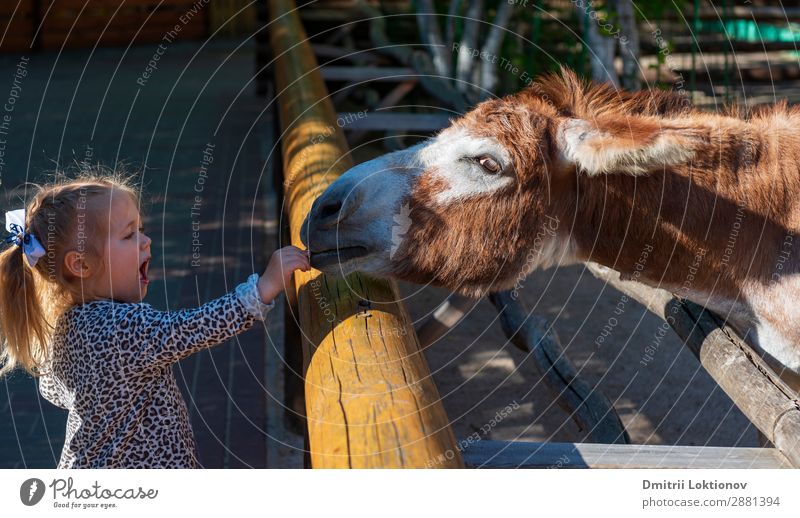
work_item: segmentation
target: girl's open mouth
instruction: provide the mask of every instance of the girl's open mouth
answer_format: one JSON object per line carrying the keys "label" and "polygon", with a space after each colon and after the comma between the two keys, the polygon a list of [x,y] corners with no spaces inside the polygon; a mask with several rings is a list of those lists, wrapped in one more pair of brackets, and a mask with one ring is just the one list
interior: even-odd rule
{"label": "girl's open mouth", "polygon": [[147,277],[147,270],[149,265],[150,259],[148,258],[140,267],[140,282],[141,282],[145,284],[149,284],[149,281]]}

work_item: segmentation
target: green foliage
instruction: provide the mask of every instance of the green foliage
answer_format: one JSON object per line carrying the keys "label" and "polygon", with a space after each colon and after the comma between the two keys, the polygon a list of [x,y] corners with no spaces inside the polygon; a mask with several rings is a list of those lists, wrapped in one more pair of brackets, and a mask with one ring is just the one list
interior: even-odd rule
{"label": "green foliage", "polygon": [[[608,37],[619,34],[615,4],[613,0],[573,0],[587,7],[585,18],[575,7],[572,0],[517,0],[500,53],[507,66],[499,67],[497,95],[502,95],[522,89],[530,82],[530,78],[551,71],[556,71],[560,65],[566,65],[582,74],[589,74],[588,51],[582,42],[583,36],[582,27],[585,22],[598,23],[600,33]],[[633,0],[634,12],[640,21],[657,24],[667,15],[679,10],[684,12],[693,5],[693,0]],[[437,12],[444,15],[440,19],[441,31],[445,34],[451,1],[438,0],[434,4]],[[498,4],[509,0],[489,0],[484,2],[484,20],[493,22]],[[463,20],[457,18],[454,23],[455,42],[461,40],[464,28]],[[490,24],[482,24],[480,38],[481,45],[490,28]],[[459,16],[463,16],[470,0],[463,0]],[[589,17],[590,11],[595,11],[598,15]],[[663,63],[664,55],[659,53],[659,60]]]}

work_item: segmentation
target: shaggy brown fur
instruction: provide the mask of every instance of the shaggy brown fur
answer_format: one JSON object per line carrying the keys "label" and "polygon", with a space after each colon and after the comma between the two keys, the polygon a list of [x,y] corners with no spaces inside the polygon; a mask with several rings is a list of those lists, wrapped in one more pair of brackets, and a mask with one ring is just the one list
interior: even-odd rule
{"label": "shaggy brown fur", "polygon": [[[433,281],[474,295],[510,287],[533,253],[543,254],[536,238],[552,218],[559,220],[558,231],[564,242],[572,239],[576,259],[595,261],[628,274],[639,272],[648,282],[678,291],[698,291],[725,297],[737,297],[745,280],[769,284],[788,239],[792,258],[797,257],[793,235],[800,224],[800,136],[800,109],[781,104],[740,117],[702,113],[688,106],[681,95],[664,91],[618,92],[608,85],[584,83],[568,70],[544,78],[527,90],[503,99],[484,102],[455,123],[475,135],[497,138],[513,156],[515,185],[487,196],[445,206],[432,205],[430,201],[443,187],[423,174],[412,194],[414,221],[406,247],[397,258],[398,273],[411,281]],[[595,151],[608,147],[627,149],[645,146],[671,131],[679,139],[691,134],[697,138],[679,141],[680,146],[691,146],[692,159],[677,165],[655,164],[651,173],[633,176],[622,171],[591,177],[574,165],[563,166],[558,159],[557,127],[567,118],[586,119],[605,135]],[[797,272],[795,259],[782,274]],[[644,262],[640,258],[652,247]]]}
{"label": "shaggy brown fur", "polygon": [[[594,261],[652,286],[664,288],[715,310],[737,327],[777,370],[786,365],[800,388],[800,278],[800,241],[795,237],[800,229],[800,109],[783,103],[745,113],[735,105],[720,113],[703,113],[691,107],[680,94],[661,91],[619,92],[608,85],[586,83],[564,68],[514,96],[483,102],[433,139],[418,146],[362,164],[342,176],[316,202],[303,229],[316,236],[318,265],[333,270],[336,265],[325,262],[334,247],[365,252],[346,267],[422,283],[433,283],[474,296],[517,286],[531,270],[563,262]],[[402,223],[404,235],[398,244],[392,222]],[[393,209],[404,216],[398,221],[389,214]]]}

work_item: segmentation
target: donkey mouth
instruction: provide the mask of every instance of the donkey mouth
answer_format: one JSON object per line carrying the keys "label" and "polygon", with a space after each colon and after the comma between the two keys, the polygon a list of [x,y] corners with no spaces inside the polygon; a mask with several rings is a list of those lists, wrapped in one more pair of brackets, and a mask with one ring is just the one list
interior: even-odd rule
{"label": "donkey mouth", "polygon": [[310,255],[311,266],[317,269],[321,270],[338,264],[342,264],[354,259],[367,255],[369,252],[367,248],[363,246],[351,246],[347,247],[341,247],[328,250],[316,251],[312,251]]}

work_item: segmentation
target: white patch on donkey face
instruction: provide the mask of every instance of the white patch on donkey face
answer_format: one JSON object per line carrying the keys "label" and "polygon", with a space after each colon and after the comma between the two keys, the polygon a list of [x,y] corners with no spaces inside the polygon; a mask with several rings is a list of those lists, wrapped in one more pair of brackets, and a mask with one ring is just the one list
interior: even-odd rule
{"label": "white patch on donkey face", "polygon": [[[420,151],[419,158],[423,170],[443,180],[448,187],[436,196],[434,201],[439,204],[448,204],[458,200],[491,193],[513,183],[513,175],[509,153],[498,141],[492,138],[471,136],[464,128],[451,128],[444,131]],[[497,162],[502,170],[493,174],[487,172],[475,159],[483,156],[489,156]]]}

